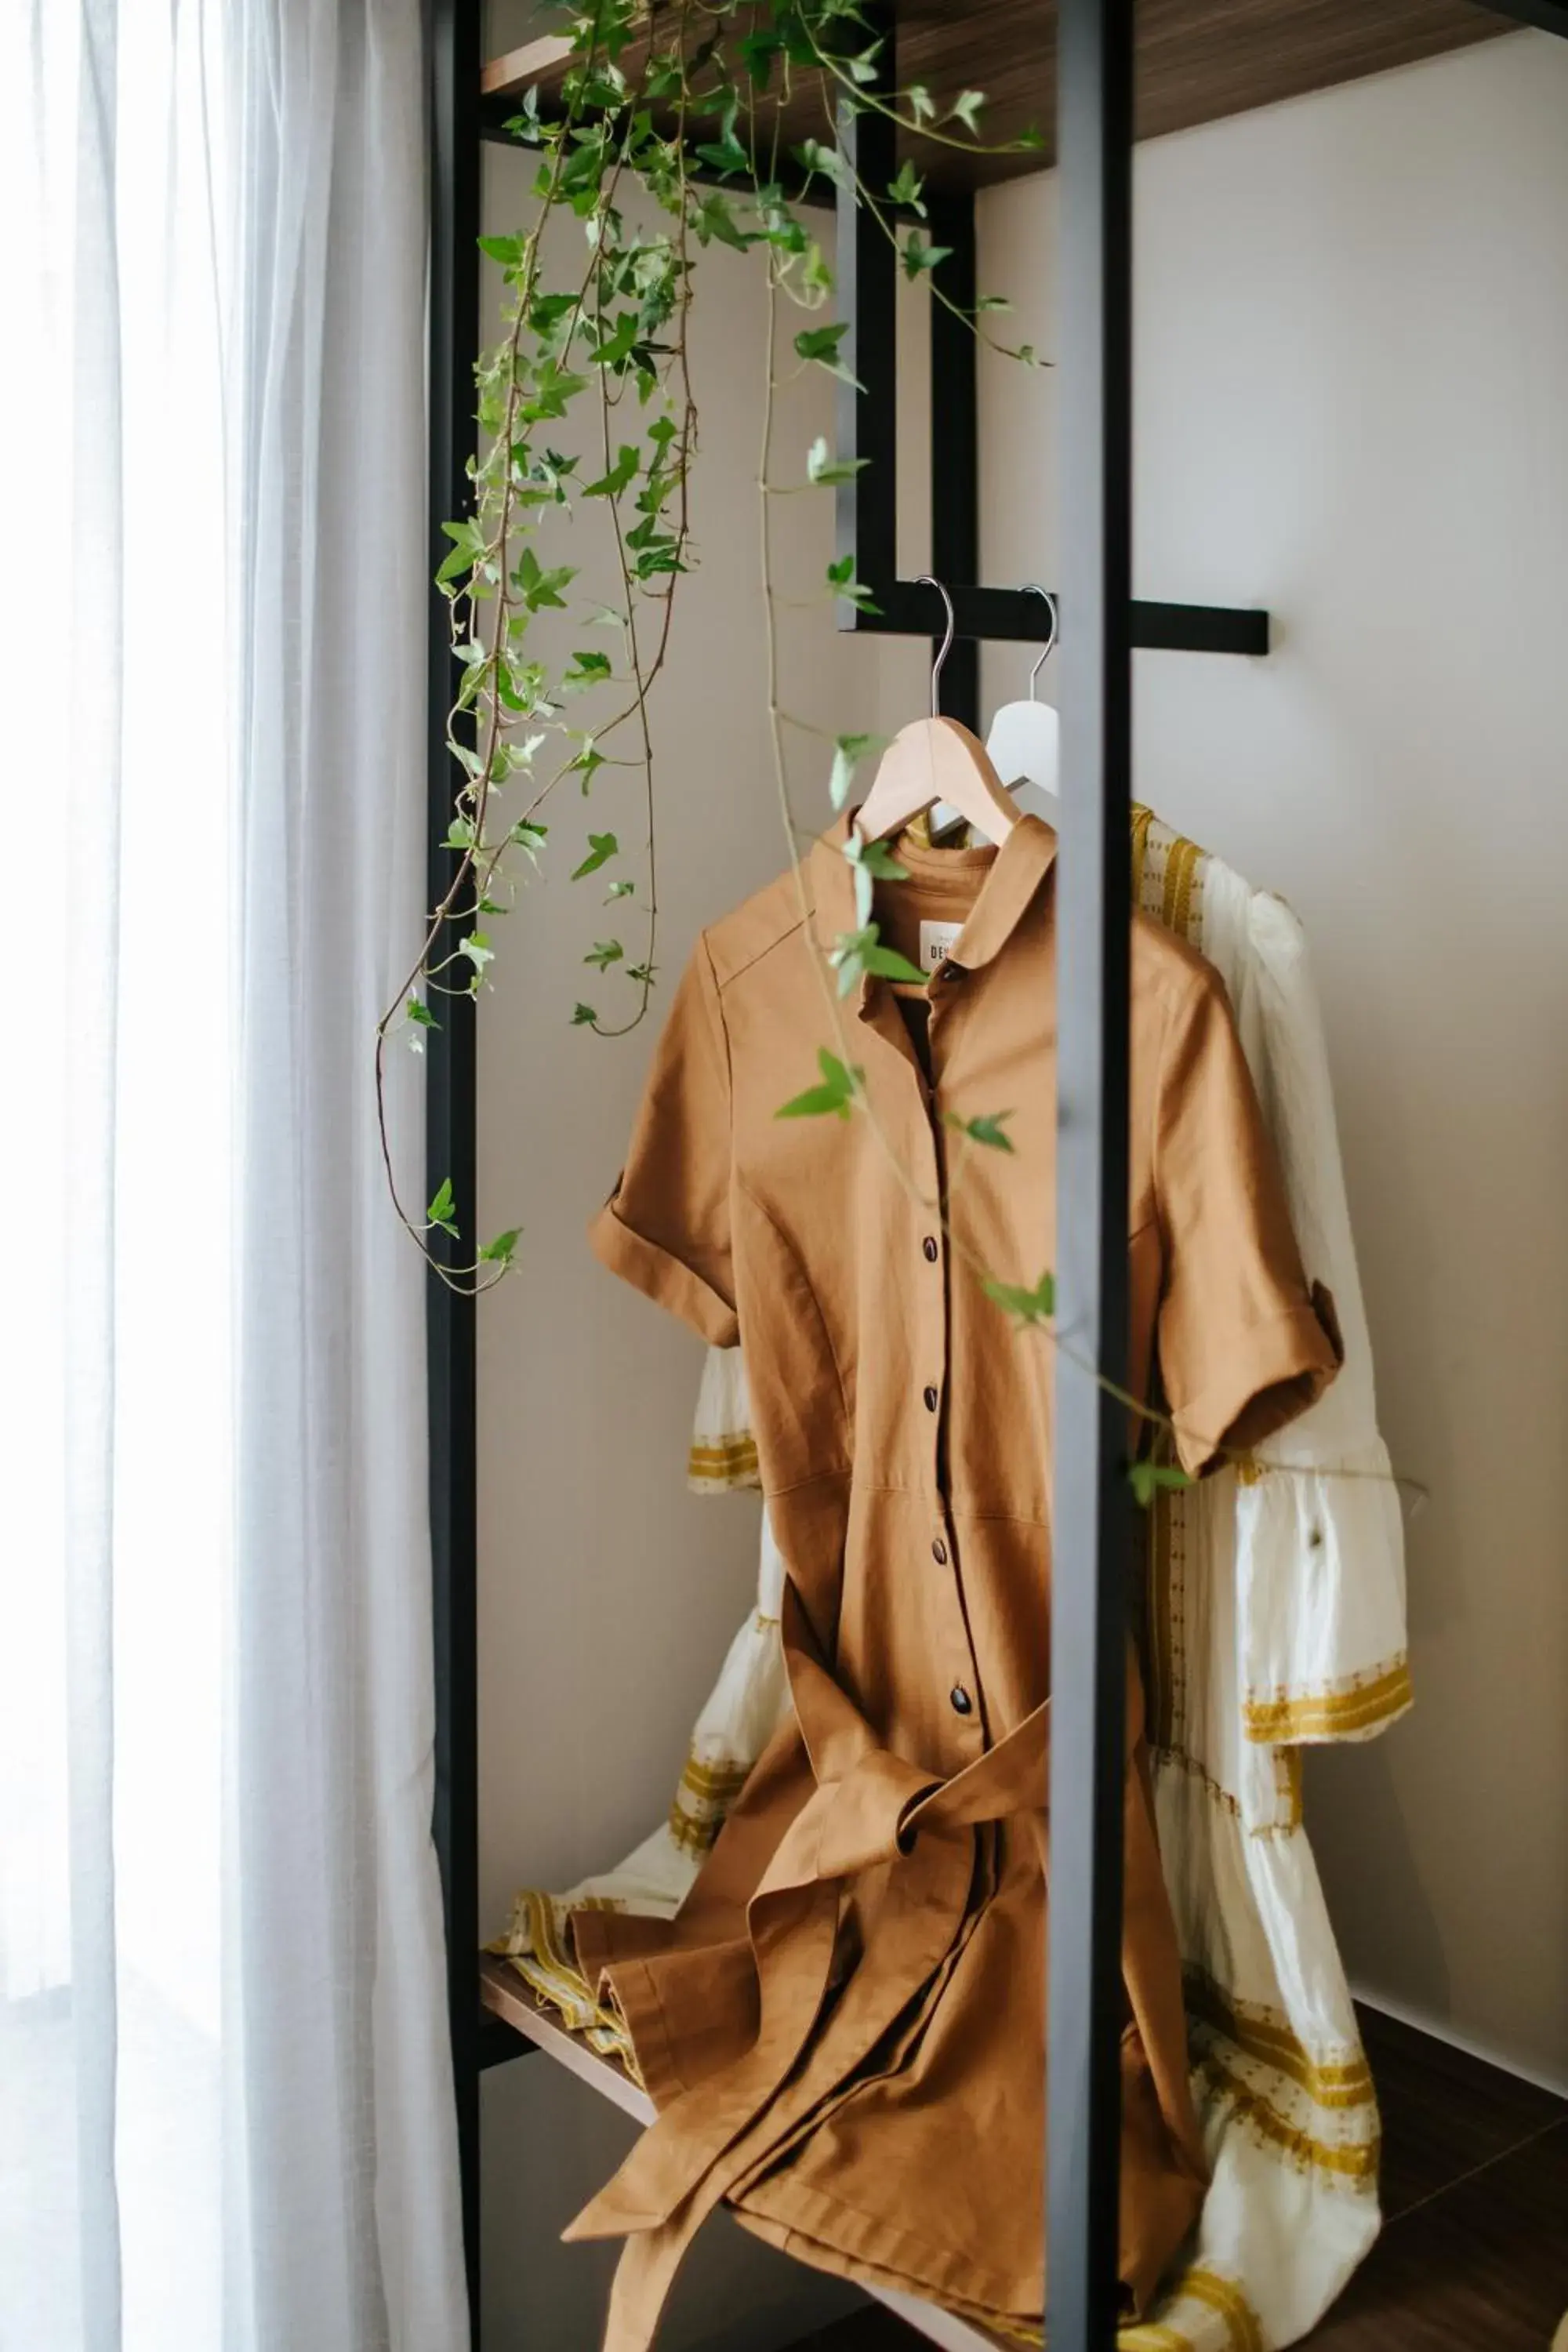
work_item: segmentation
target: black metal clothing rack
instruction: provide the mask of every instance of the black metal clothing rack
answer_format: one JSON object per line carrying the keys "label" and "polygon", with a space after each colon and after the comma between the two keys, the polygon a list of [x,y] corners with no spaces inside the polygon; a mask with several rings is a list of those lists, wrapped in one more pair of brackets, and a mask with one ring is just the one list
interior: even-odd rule
{"label": "black metal clothing rack", "polygon": [[[1124,1594],[1130,1528],[1123,1419],[1104,1385],[1125,1374],[1131,653],[1135,646],[1260,656],[1269,646],[1266,612],[1134,601],[1131,592],[1132,0],[1058,0],[1058,112],[1061,228],[1063,868],[1073,877],[1059,908],[1058,1313],[1079,1344],[1058,1365],[1048,2049],[1049,2340],[1055,2352],[1110,2352],[1117,2323]],[[479,2336],[479,2074],[533,2045],[479,2005],[476,1389],[473,1305],[432,1277],[427,1317],[437,1731],[435,1834],[442,1874],[465,2237],[475,2345]],[[432,0],[430,47],[430,536],[432,573],[447,548],[438,526],[465,505],[479,342],[479,146],[495,120],[480,104],[480,14],[475,0]],[[864,389],[839,391],[838,455],[872,461],[837,491],[837,545],[880,609],[840,604],[843,628],[929,638],[942,626],[936,591],[897,576],[895,259],[884,233],[849,194],[837,194],[838,274],[849,370]],[[976,341],[963,321],[933,304],[931,358],[932,570],[951,587],[958,636],[942,679],[943,709],[977,726],[979,642],[1038,638],[1039,600],[1022,589],[980,585]],[[471,1203],[477,1179],[475,1009],[456,999],[426,1051],[428,1164]],[[431,593],[428,866],[433,904],[447,887],[453,776],[444,734],[454,679],[444,598]],[[968,192],[932,200],[932,237],[951,249],[942,280],[961,309],[975,293],[974,195]],[[895,173],[893,125],[874,112],[838,124],[868,182],[886,187]],[[1491,0],[1492,13],[1568,37],[1568,0]],[[892,19],[884,77],[894,83]]]}

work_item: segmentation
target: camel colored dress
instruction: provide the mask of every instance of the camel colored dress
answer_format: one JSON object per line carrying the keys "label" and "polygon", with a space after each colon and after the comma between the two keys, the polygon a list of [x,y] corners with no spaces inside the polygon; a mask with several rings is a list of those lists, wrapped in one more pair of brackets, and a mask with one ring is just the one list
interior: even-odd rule
{"label": "camel colored dress", "polygon": [[[793,876],[763,890],[700,940],[660,1040],[624,1176],[593,1230],[603,1260],[714,1344],[744,1343],[763,1486],[786,1572],[782,1627],[794,1708],[754,1770],[675,1921],[587,1911],[573,1921],[578,1956],[621,2011],[659,2118],[568,2234],[624,2237],[606,2352],[647,2347],[680,2252],[721,2200],[761,2234],[832,2272],[905,2286],[1006,2333],[1038,2323],[1044,2302],[1041,2150],[1050,1664],[1051,1345],[1039,1331],[1019,1333],[974,1272],[1031,1288],[1054,1255],[1055,1084],[1054,835],[1026,818],[997,851],[898,848],[910,878],[877,888],[883,940],[914,955],[923,920],[962,926],[910,1018],[886,984],[863,980],[844,1005],[851,1061],[863,1068],[872,1113],[780,1119],[779,1108],[817,1079],[816,1047],[835,1045],[815,949],[857,929],[843,822],[808,857],[809,928]],[[1308,1288],[1223,987],[1200,958],[1142,917],[1131,947],[1131,1381],[1166,1399],[1184,1465],[1194,1474],[1269,1433],[1317,1398],[1339,1360],[1331,1301]],[[1200,2211],[1206,2172],[1189,2090],[1179,1958],[1155,1842],[1139,1687],[1130,1662],[1121,2265],[1131,2311],[1141,2311]],[[948,1121],[1002,1113],[1013,1150],[961,1146]]]}

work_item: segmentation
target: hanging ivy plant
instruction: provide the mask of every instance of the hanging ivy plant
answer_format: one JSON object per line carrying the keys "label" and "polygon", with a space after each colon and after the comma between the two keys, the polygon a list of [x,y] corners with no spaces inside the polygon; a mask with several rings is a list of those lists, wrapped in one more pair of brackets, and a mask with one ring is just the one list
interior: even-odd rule
{"label": "hanging ivy plant", "polygon": [[[763,593],[769,595],[770,703],[782,789],[767,504],[784,487],[829,489],[857,469],[819,439],[804,454],[803,480],[778,486],[769,477],[780,302],[805,315],[791,340],[795,366],[847,377],[833,267],[804,200],[817,182],[853,191],[896,247],[904,275],[952,308],[928,226],[923,173],[907,156],[887,186],[867,185],[835,137],[840,115],[879,110],[916,141],[982,152],[983,93],[965,89],[945,103],[919,84],[890,94],[879,89],[882,41],[852,0],[595,0],[569,19],[571,54],[548,106],[531,87],[508,130],[539,155],[530,226],[479,241],[505,282],[500,331],[477,368],[479,436],[470,511],[443,525],[451,547],[439,570],[461,678],[447,728],[458,783],[447,836],[454,869],[412,971],[377,1030],[378,1089],[395,1034],[419,1050],[448,1000],[485,990],[521,887],[549,854],[549,803],[564,784],[588,794],[605,768],[635,769],[643,781],[647,829],[634,854],[612,830],[594,833],[571,880],[603,877],[610,935],[584,947],[595,992],[575,1004],[573,1023],[601,1036],[621,1036],[646,1017],[658,977],[658,765],[648,698],[667,659],[679,585],[692,562],[689,488],[700,423],[689,362],[689,326],[701,253],[715,243],[755,257],[767,274],[771,303],[763,500]],[[460,1240],[469,1211],[445,1181],[422,1216],[399,1197],[383,1124],[383,1144],[398,1213],[444,1281],[477,1292],[505,1275],[519,1242],[515,1231],[497,1235],[458,1265],[429,1246],[435,1232]],[[580,604],[567,530],[596,516],[613,550],[619,587],[614,605]],[[888,956],[869,919],[871,878],[898,872],[885,854],[857,870],[862,928],[833,951],[840,991]],[[838,807],[875,737],[846,733],[835,740],[829,791]],[[536,619],[572,615],[570,655],[552,665],[537,651]],[[826,567],[822,595],[869,604],[869,592],[844,560]],[[781,125],[805,104],[822,131],[789,143]],[[1003,303],[990,297],[963,314],[978,331]],[[563,425],[586,413],[593,458]],[[552,234],[563,219],[580,223],[580,240]]]}

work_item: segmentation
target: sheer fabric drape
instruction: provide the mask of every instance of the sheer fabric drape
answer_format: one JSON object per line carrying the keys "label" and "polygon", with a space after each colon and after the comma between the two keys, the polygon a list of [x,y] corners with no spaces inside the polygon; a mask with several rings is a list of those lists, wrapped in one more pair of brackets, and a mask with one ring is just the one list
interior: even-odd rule
{"label": "sheer fabric drape", "polygon": [[[422,895],[424,217],[419,10],[405,0],[184,0],[174,8],[24,0],[0,15],[0,190],[9,256],[0,441],[9,543],[0,575],[0,730],[13,984],[8,1098],[11,1244],[0,1265],[0,2340],[49,2352],[450,2352],[465,2333],[436,1873],[429,1838],[432,1722],[419,1265],[388,1215],[376,1160],[368,1045],[374,1015],[416,938]],[[420,1156],[417,1069],[397,1069],[393,1139],[411,1172]]]}

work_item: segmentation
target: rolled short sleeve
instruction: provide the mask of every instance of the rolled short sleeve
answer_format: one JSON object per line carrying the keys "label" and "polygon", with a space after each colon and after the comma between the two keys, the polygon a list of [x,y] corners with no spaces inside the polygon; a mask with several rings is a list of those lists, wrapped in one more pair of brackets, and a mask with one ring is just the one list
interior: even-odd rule
{"label": "rolled short sleeve", "polygon": [[590,1226],[590,1241],[601,1262],[718,1347],[734,1346],[739,1337],[732,1272],[730,1199],[731,1156],[731,1094],[727,1046],[716,982],[705,943],[700,940],[669,1009],[636,1122],[627,1163],[610,1198]]}
{"label": "rolled short sleeve", "polygon": [[1195,1476],[1228,1454],[1253,1447],[1310,1406],[1333,1379],[1342,1356],[1332,1299],[1321,1284],[1309,1286],[1287,1210],[1281,1178],[1219,976],[1205,970],[1173,1010],[1163,1054],[1156,1113],[1153,1175],[1166,1263],[1157,1329],[1160,1373],[1183,1466]]}

